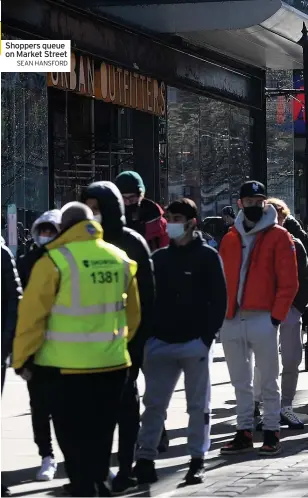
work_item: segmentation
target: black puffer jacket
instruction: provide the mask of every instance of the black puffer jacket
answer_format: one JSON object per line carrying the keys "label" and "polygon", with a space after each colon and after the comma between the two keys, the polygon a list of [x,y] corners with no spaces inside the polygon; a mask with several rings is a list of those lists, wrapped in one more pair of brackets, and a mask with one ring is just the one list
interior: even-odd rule
{"label": "black puffer jacket", "polygon": [[153,336],[168,343],[182,343],[201,337],[206,345],[210,346],[225,317],[227,301],[226,287],[224,275],[220,258],[216,250],[208,246],[197,231],[192,242],[185,246],[177,246],[173,243],[168,247],[156,251],[153,255],[156,285],[156,299],[153,323]]}
{"label": "black puffer jacket", "polygon": [[99,205],[102,217],[102,224],[104,232],[103,237],[105,241],[110,243],[125,251],[130,258],[138,263],[137,277],[141,306],[141,323],[137,332],[129,346],[132,356],[142,354],[144,344],[151,332],[154,298],[154,283],[153,266],[150,251],[146,241],[142,236],[135,231],[126,227],[125,210],[122,196],[116,186],[110,182],[94,182],[82,192],[81,201],[85,203],[88,198],[96,199]]}
{"label": "black puffer jacket", "polygon": [[299,239],[302,243],[307,253],[308,253],[308,234],[302,228],[300,224],[293,216],[289,215],[286,219],[283,226],[291,235],[297,239]]}
{"label": "black puffer jacket", "polygon": [[299,289],[292,305],[302,314],[305,312],[308,301],[308,262],[307,253],[302,242],[298,239],[292,236],[295,244],[297,260],[298,270]]}
{"label": "black puffer jacket", "polygon": [[1,320],[1,363],[3,364],[11,352],[15,332],[17,317],[17,311],[18,303],[22,296],[22,290],[20,281],[16,267],[14,256],[1,238]]}

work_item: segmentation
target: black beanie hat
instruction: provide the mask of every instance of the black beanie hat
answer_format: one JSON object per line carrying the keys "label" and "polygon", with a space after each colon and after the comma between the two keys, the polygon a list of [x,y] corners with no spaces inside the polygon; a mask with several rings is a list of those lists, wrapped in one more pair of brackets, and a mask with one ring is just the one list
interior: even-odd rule
{"label": "black beanie hat", "polygon": [[186,198],[185,198],[174,201],[170,204],[169,205],[166,210],[166,211],[171,213],[172,214],[180,214],[184,216],[189,220],[196,218],[197,218],[198,214],[197,207],[195,203],[195,202],[190,199]]}

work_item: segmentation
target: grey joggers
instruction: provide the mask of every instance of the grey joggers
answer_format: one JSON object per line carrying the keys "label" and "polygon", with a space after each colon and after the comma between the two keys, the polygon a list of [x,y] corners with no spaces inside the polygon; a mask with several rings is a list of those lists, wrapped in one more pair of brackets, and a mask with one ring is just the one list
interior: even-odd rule
{"label": "grey joggers", "polygon": [[278,431],[280,427],[280,394],[278,381],[279,375],[278,336],[278,328],[272,324],[269,312],[261,311],[239,311],[233,320],[225,320],[220,333],[226,360],[232,384],[235,390],[237,405],[237,425],[239,430],[253,430],[254,401],[253,390],[253,370],[252,355],[254,352],[256,365],[262,373],[261,385],[264,407],[264,430]]}
{"label": "grey joggers", "polygon": [[146,390],[143,400],[145,410],[141,418],[141,427],[138,438],[137,460],[143,459],[154,460],[157,455],[157,448],[165,419],[168,406],[176,384],[182,372],[184,372],[185,380],[185,388],[187,403],[187,411],[189,415],[188,436],[188,450],[192,458],[202,458],[209,447],[205,429],[206,419],[205,413],[206,397],[209,379],[209,349],[200,338],[184,343],[170,344],[151,337],[146,343],[144,357],[144,371],[146,382]]}
{"label": "grey joggers", "polygon": [[[285,321],[281,324],[280,329],[281,363],[282,361],[281,392],[281,407],[291,407],[296,393],[299,371],[298,369],[302,359],[302,341],[301,334],[302,320],[300,312],[296,308],[292,306]],[[255,367],[254,378],[254,401],[262,401],[261,384],[261,375],[259,370]]]}

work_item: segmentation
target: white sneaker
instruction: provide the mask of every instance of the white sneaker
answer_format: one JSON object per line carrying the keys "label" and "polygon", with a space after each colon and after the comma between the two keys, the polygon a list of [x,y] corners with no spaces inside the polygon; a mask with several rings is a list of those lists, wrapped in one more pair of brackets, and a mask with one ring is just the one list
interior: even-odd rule
{"label": "white sneaker", "polygon": [[281,409],[281,417],[280,424],[283,425],[287,425],[291,429],[295,429],[300,430],[304,429],[304,424],[298,417],[294,412],[292,406],[286,406]]}
{"label": "white sneaker", "polygon": [[57,469],[57,464],[53,458],[51,457],[45,457],[42,461],[42,465],[40,469],[37,474],[36,479],[39,481],[49,481],[53,480],[54,477]]}

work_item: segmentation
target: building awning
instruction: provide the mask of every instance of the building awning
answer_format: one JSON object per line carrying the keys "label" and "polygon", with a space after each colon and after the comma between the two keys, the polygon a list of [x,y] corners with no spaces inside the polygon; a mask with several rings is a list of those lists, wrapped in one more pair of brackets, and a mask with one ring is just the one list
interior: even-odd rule
{"label": "building awning", "polygon": [[263,68],[284,69],[302,69],[302,49],[297,43],[301,36],[303,21],[308,23],[308,15],[279,0],[236,0],[234,1],[207,1],[192,3],[164,3],[122,6],[96,6],[95,10],[105,15],[109,15],[158,33],[171,34],[176,35],[193,44],[213,50],[248,64]]}

